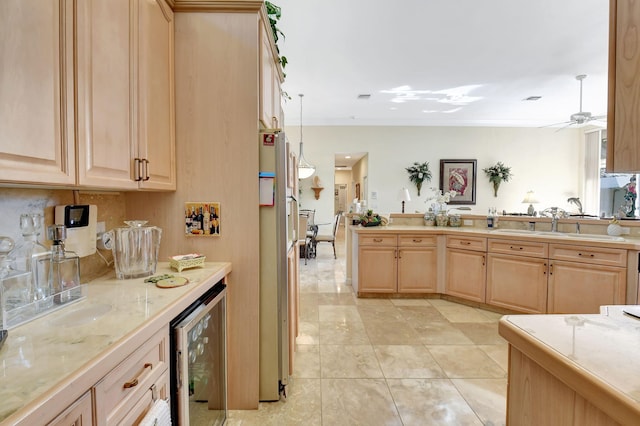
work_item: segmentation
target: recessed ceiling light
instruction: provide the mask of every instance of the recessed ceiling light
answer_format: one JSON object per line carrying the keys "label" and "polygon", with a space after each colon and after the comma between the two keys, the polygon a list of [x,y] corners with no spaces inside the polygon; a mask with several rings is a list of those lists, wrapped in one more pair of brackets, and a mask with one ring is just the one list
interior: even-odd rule
{"label": "recessed ceiling light", "polygon": [[536,95],[534,96],[530,96],[524,99],[524,101],[536,101],[540,99],[541,99],[542,96],[538,96]]}
{"label": "recessed ceiling light", "polygon": [[345,155],[344,159],[345,157],[345,159],[349,159],[352,157],[349,155]]}
{"label": "recessed ceiling light", "polygon": [[369,99],[371,96],[371,94],[359,94],[357,98],[360,99],[364,99],[362,100]]}

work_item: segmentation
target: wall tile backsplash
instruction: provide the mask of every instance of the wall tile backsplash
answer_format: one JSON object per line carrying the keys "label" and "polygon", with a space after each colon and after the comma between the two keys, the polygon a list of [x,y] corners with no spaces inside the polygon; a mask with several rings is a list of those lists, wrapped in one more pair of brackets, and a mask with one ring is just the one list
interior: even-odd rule
{"label": "wall tile backsplash", "polygon": [[[8,188],[0,188],[0,235],[10,237],[18,243],[22,238],[19,227],[19,218],[22,213],[41,213],[44,217],[44,228],[39,241],[49,248],[50,244],[46,237],[46,227],[54,222],[54,209],[56,205],[74,204],[74,191],[69,190]],[[125,219],[125,207],[124,194],[117,192],[77,192],[78,204],[93,204],[97,206],[97,222],[105,222],[105,229],[109,230],[121,225]],[[85,283],[94,279],[113,269],[113,265],[109,265],[97,254],[81,258],[80,268],[81,274],[81,281]],[[112,260],[111,252],[106,251],[100,252],[108,261]]]}

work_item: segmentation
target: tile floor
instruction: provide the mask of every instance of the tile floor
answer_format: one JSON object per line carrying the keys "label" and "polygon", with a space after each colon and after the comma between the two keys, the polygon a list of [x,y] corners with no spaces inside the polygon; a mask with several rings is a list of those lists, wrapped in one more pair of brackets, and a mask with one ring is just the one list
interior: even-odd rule
{"label": "tile floor", "polygon": [[505,425],[507,374],[507,344],[497,333],[499,314],[438,299],[357,299],[351,286],[345,284],[344,244],[338,243],[338,260],[333,259],[331,245],[318,245],[318,257],[305,264],[301,260],[300,334],[298,338],[294,372],[285,402],[261,403],[258,410],[230,411],[228,425],[498,425]]}

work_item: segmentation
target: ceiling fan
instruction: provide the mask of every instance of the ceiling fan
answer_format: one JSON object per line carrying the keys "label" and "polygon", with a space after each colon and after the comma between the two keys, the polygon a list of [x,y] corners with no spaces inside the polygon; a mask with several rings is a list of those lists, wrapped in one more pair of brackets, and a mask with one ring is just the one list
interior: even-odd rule
{"label": "ceiling fan", "polygon": [[565,125],[557,130],[557,131],[561,130],[569,126],[574,125],[581,125],[593,121],[601,120],[606,119],[606,115],[602,115],[594,116],[590,113],[582,110],[583,89],[583,81],[588,75],[582,74],[575,77],[579,82],[580,86],[580,91],[579,112],[575,113],[570,116],[570,120],[565,122],[552,124],[544,127],[548,127],[555,126],[561,124]]}

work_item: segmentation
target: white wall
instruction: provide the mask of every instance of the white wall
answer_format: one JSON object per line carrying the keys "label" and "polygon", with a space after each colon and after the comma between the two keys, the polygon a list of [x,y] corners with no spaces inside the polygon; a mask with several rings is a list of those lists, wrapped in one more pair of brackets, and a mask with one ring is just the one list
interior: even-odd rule
{"label": "white wall", "polygon": [[[439,186],[439,164],[441,159],[476,159],[478,165],[476,204],[471,206],[473,214],[486,214],[488,207],[496,207],[498,211],[525,212],[528,206],[520,203],[528,190],[534,190],[540,203],[535,206],[537,211],[552,206],[573,210],[573,206],[566,204],[567,197],[582,196],[582,154],[583,136],[580,129],[516,128],[448,127],[304,127],[304,153],[307,160],[316,166],[316,171],[326,188],[334,188],[334,152],[357,151],[368,152],[368,207],[379,213],[400,212],[401,204],[396,197],[402,187],[408,187],[413,201],[406,203],[405,212],[424,211],[429,207],[425,202],[431,192],[429,188]],[[323,193],[318,201],[314,199],[310,178],[301,182],[302,193],[300,199],[301,207],[316,209],[316,222],[331,222],[333,211],[333,197]],[[482,169],[494,165],[498,160],[512,168],[513,178],[500,186],[498,197],[493,197],[493,189]],[[416,187],[409,181],[405,168],[416,162],[429,162],[433,180],[424,184],[419,198]],[[300,142],[295,136],[299,131],[299,127],[294,126],[286,129],[293,147]],[[372,192],[377,192],[377,200],[372,198]]]}

